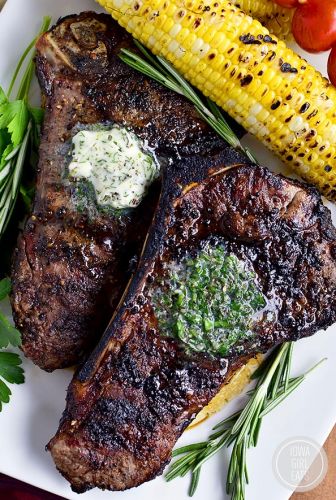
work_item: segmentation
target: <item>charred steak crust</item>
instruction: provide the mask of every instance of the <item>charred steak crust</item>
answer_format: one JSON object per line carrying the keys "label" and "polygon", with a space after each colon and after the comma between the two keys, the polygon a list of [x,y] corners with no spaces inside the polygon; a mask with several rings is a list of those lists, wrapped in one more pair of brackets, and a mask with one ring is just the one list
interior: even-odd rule
{"label": "charred steak crust", "polygon": [[[199,157],[182,159],[178,177],[169,169],[165,170],[161,196],[137,272],[129,285],[123,301],[100,342],[86,363],[76,374],[69,388],[66,408],[57,433],[48,446],[58,469],[68,480],[75,491],[82,492],[97,486],[103,489],[122,490],[136,486],[159,475],[171,457],[171,451],[177,439],[198,412],[229,379],[234,369],[252,355],[284,341],[304,337],[330,325],[336,320],[336,231],[332,225],[329,210],[324,207],[317,191],[301,183],[272,173],[266,169],[239,162],[226,151],[207,159]],[[258,282],[274,314],[270,320],[266,311],[255,324],[253,337],[235,346],[225,359],[201,355],[188,355],[177,340],[160,335],[156,313],[150,292],[165,263],[177,261],[186,249],[199,248],[201,242],[209,238],[251,265],[256,273]]]}
{"label": "charred steak crust", "polygon": [[182,98],[130,69],[117,56],[121,47],[133,47],[132,38],[107,15],[85,13],[65,18],[40,38],[37,44],[37,72],[46,102],[46,115],[41,142],[36,195],[32,212],[19,239],[14,256],[12,275],[13,281],[12,303],[15,323],[22,333],[22,346],[24,353],[42,368],[49,371],[80,362],[97,342],[104,330],[124,290],[142,246],[151,220],[159,189],[155,185],[150,196],[135,210],[121,216],[80,213],[74,204],[71,185],[65,175],[70,141],[78,124],[87,125],[103,122],[115,122],[130,127],[160,154],[173,159],[181,155],[210,155],[226,146],[199,118],[192,107]]}

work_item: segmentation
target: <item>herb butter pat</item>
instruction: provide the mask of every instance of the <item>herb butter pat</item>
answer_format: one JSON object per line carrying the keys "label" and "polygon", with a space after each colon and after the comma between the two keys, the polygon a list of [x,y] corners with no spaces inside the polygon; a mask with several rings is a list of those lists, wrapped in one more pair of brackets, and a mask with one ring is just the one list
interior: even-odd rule
{"label": "herb butter pat", "polygon": [[212,247],[208,245],[193,258],[188,257],[169,267],[166,274],[152,294],[156,308],[156,313],[161,333],[168,336],[176,336],[191,350],[223,355],[227,355],[234,345],[253,335],[251,328],[258,312],[260,313],[266,304],[265,298],[258,288],[255,282],[256,275],[246,267],[245,263],[241,261],[233,254],[228,254],[223,246]]}
{"label": "herb butter pat", "polygon": [[138,206],[145,195],[149,186],[159,175],[159,167],[151,154],[146,152],[142,149],[143,145],[139,138],[132,132],[115,124],[111,129],[89,130],[83,130],[77,133],[73,138],[72,160],[69,166],[69,176],[74,179],[85,179],[93,185],[96,195],[98,205],[111,207],[117,209],[131,208]]}

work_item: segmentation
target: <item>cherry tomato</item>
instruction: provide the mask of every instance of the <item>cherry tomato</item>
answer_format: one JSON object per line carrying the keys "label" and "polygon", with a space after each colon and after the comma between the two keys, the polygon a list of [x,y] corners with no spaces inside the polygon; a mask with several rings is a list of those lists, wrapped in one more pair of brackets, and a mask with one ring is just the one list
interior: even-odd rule
{"label": "cherry tomato", "polygon": [[330,49],[336,42],[336,0],[309,0],[305,3],[299,5],[294,14],[292,22],[292,32],[297,43],[306,51],[314,53],[325,51]]}
{"label": "cherry tomato", "polygon": [[336,47],[333,47],[333,48],[330,53],[328,61],[328,72],[329,78],[331,82],[335,87],[336,85]]}
{"label": "cherry tomato", "polygon": [[293,8],[298,6],[299,0],[273,0],[274,2],[275,3],[283,7],[288,8]]}

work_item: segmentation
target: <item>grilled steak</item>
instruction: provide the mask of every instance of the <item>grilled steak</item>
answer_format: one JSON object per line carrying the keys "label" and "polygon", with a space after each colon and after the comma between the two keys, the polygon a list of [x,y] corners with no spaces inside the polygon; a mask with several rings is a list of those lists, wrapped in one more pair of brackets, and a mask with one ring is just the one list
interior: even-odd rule
{"label": "grilled steak", "polygon": [[61,20],[52,30],[41,37],[37,44],[37,67],[39,79],[46,102],[46,114],[41,143],[36,195],[32,212],[19,239],[14,258],[12,303],[15,322],[21,333],[24,353],[42,368],[48,371],[78,363],[97,342],[124,290],[144,240],[152,216],[158,193],[158,186],[153,186],[152,192],[138,208],[121,215],[108,214],[84,207],[79,210],[74,201],[74,184],[70,182],[67,173],[71,139],[79,128],[98,123],[113,123],[126,124],[165,157],[212,154],[226,145],[203,123],[185,100],[135,72],[121,62],[117,55],[122,47],[134,47],[130,36],[106,15],[84,13]]}
{"label": "grilled steak", "polygon": [[[122,490],[136,486],[159,475],[171,457],[171,451],[177,439],[196,414],[228,380],[233,370],[249,356],[287,340],[298,340],[332,324],[336,319],[336,232],[331,222],[330,214],[316,191],[296,181],[272,174],[265,168],[250,165],[227,150],[208,158],[182,158],[178,170],[165,169],[161,196],[138,269],[113,320],[92,355],[75,376],[68,391],[67,404],[58,432],[48,445],[56,465],[75,491],[81,492],[96,486],[113,490]],[[162,326],[162,312],[158,305],[165,293],[169,293],[173,280],[170,275],[184,276],[183,263],[194,260],[208,248],[224,251],[226,255],[235,256],[255,275],[258,289],[262,291],[266,304],[253,319],[250,334],[237,338],[223,356],[193,351],[171,331],[168,335]],[[206,268],[199,268],[199,275],[206,275]]]}

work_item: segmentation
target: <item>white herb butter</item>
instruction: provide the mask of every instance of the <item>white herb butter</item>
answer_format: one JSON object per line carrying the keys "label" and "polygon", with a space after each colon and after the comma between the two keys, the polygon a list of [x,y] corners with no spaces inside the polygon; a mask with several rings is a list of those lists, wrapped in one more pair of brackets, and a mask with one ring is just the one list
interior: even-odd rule
{"label": "white herb butter", "polygon": [[141,149],[142,144],[137,136],[127,129],[114,125],[111,129],[91,130],[83,130],[77,133],[73,138],[72,160],[69,166],[69,176],[75,179],[85,179],[93,184],[98,204],[102,206],[109,206],[116,209],[130,208],[138,206],[146,193],[149,186],[159,174],[159,167],[152,156]]}

